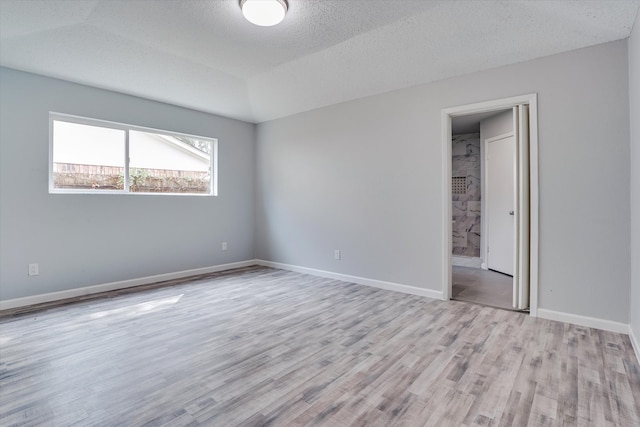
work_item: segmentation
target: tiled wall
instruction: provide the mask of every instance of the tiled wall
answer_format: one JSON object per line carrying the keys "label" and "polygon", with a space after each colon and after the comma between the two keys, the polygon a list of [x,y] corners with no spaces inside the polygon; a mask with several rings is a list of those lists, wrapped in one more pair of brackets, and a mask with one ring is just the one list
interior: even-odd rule
{"label": "tiled wall", "polygon": [[452,194],[453,234],[453,255],[480,257],[481,203],[480,178],[481,174],[480,141],[480,134],[453,135],[452,140],[452,177],[466,177],[466,194]]}

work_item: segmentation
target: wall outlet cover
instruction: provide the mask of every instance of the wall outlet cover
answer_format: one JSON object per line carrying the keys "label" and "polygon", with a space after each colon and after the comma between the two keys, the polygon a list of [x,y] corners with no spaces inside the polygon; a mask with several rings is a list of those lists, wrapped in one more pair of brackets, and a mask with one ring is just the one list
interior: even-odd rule
{"label": "wall outlet cover", "polygon": [[36,263],[30,263],[28,267],[28,275],[31,276],[35,276],[39,275],[39,265]]}

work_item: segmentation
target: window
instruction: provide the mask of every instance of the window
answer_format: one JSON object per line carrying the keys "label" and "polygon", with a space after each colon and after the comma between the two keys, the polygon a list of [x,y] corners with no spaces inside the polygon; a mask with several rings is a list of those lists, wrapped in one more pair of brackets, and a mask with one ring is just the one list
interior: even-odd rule
{"label": "window", "polygon": [[50,181],[49,188],[51,193],[121,193],[217,195],[217,139],[143,128],[128,125],[54,113],[50,113]]}

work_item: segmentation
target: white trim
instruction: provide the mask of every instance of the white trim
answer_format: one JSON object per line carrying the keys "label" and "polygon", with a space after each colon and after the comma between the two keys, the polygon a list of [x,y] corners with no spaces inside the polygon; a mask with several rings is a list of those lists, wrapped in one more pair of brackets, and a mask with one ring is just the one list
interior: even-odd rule
{"label": "white trim", "polygon": [[639,365],[640,363],[640,341],[635,335],[632,327],[630,323],[629,325],[628,330],[628,335],[632,345],[632,347],[634,351]]}
{"label": "white trim", "polygon": [[457,256],[453,255],[451,259],[452,266],[460,266],[465,267],[476,268],[480,269],[483,265],[481,258],[477,257]]}
{"label": "white trim", "polygon": [[441,116],[442,148],[443,181],[442,194],[442,218],[444,226],[442,228],[443,255],[442,260],[442,274],[443,280],[442,291],[443,299],[447,300],[451,298],[452,294],[452,250],[453,246],[452,237],[452,197],[451,193],[452,183],[452,125],[451,114],[444,109]]}
{"label": "white trim", "polygon": [[445,299],[449,299],[452,293],[451,270],[451,236],[452,232],[451,215],[451,199],[450,195],[451,179],[451,118],[453,117],[481,112],[502,110],[522,104],[529,104],[530,160],[530,315],[534,317],[538,316],[538,304],[539,234],[539,191],[538,168],[538,130],[537,93],[524,95],[443,109],[441,115],[442,162],[443,168],[442,180],[443,184],[442,197],[442,245],[443,249],[442,262],[442,294]]}
{"label": "white trim", "polygon": [[447,108],[442,111],[453,117],[483,112],[497,111],[511,108],[520,104],[527,104],[537,97],[536,92],[531,94],[528,94],[495,100],[488,101],[454,107]]}
{"label": "white trim", "polygon": [[538,118],[537,95],[534,93],[529,102],[529,191],[529,225],[530,229],[529,244],[529,258],[530,262],[529,269],[530,314],[535,317],[537,316],[538,306],[539,282],[539,175],[538,164],[539,160],[538,149]]}
{"label": "white trim", "polygon": [[50,194],[55,190],[54,185],[53,162],[53,127],[54,119],[50,111],[49,118],[49,145],[48,168],[48,190]]}
{"label": "white trim", "polygon": [[434,290],[426,289],[413,286],[365,278],[320,270],[298,266],[281,263],[262,260],[256,260],[258,265],[279,269],[305,274],[353,283],[398,292],[435,299],[444,300],[442,293]]}
{"label": "white trim", "polygon": [[110,291],[128,288],[170,280],[211,273],[250,266],[257,265],[256,259],[238,262],[175,272],[102,284],[56,292],[0,301],[0,310],[5,310],[20,307],[43,303],[61,300]]}
{"label": "white trim", "polygon": [[592,328],[624,334],[629,334],[629,324],[596,318],[573,314],[544,309],[538,309],[538,317],[545,319],[563,322],[577,325]]}
{"label": "white trim", "polygon": [[[130,184],[131,186],[130,177],[131,170],[130,163],[130,134],[129,130],[125,130],[124,133],[125,140],[124,155],[124,165],[123,188],[122,193],[128,194],[132,192],[130,192]],[[54,189],[49,192],[54,193],[58,189],[52,188]],[[50,165],[50,168],[53,168],[53,161]],[[77,189],[75,190],[72,189],[71,192],[79,191]],[[54,183],[52,183],[53,188]]]}

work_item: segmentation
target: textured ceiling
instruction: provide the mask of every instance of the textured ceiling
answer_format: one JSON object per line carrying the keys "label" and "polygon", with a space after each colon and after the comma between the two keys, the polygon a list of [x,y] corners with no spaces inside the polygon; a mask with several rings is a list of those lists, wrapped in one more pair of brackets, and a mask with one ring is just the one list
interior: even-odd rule
{"label": "textured ceiling", "polygon": [[353,99],[628,37],[640,4],[640,0],[571,1],[385,0],[289,0],[289,11],[282,24],[274,27],[257,27],[245,21],[236,0],[0,0],[0,65],[144,97],[252,122],[260,122]]}

